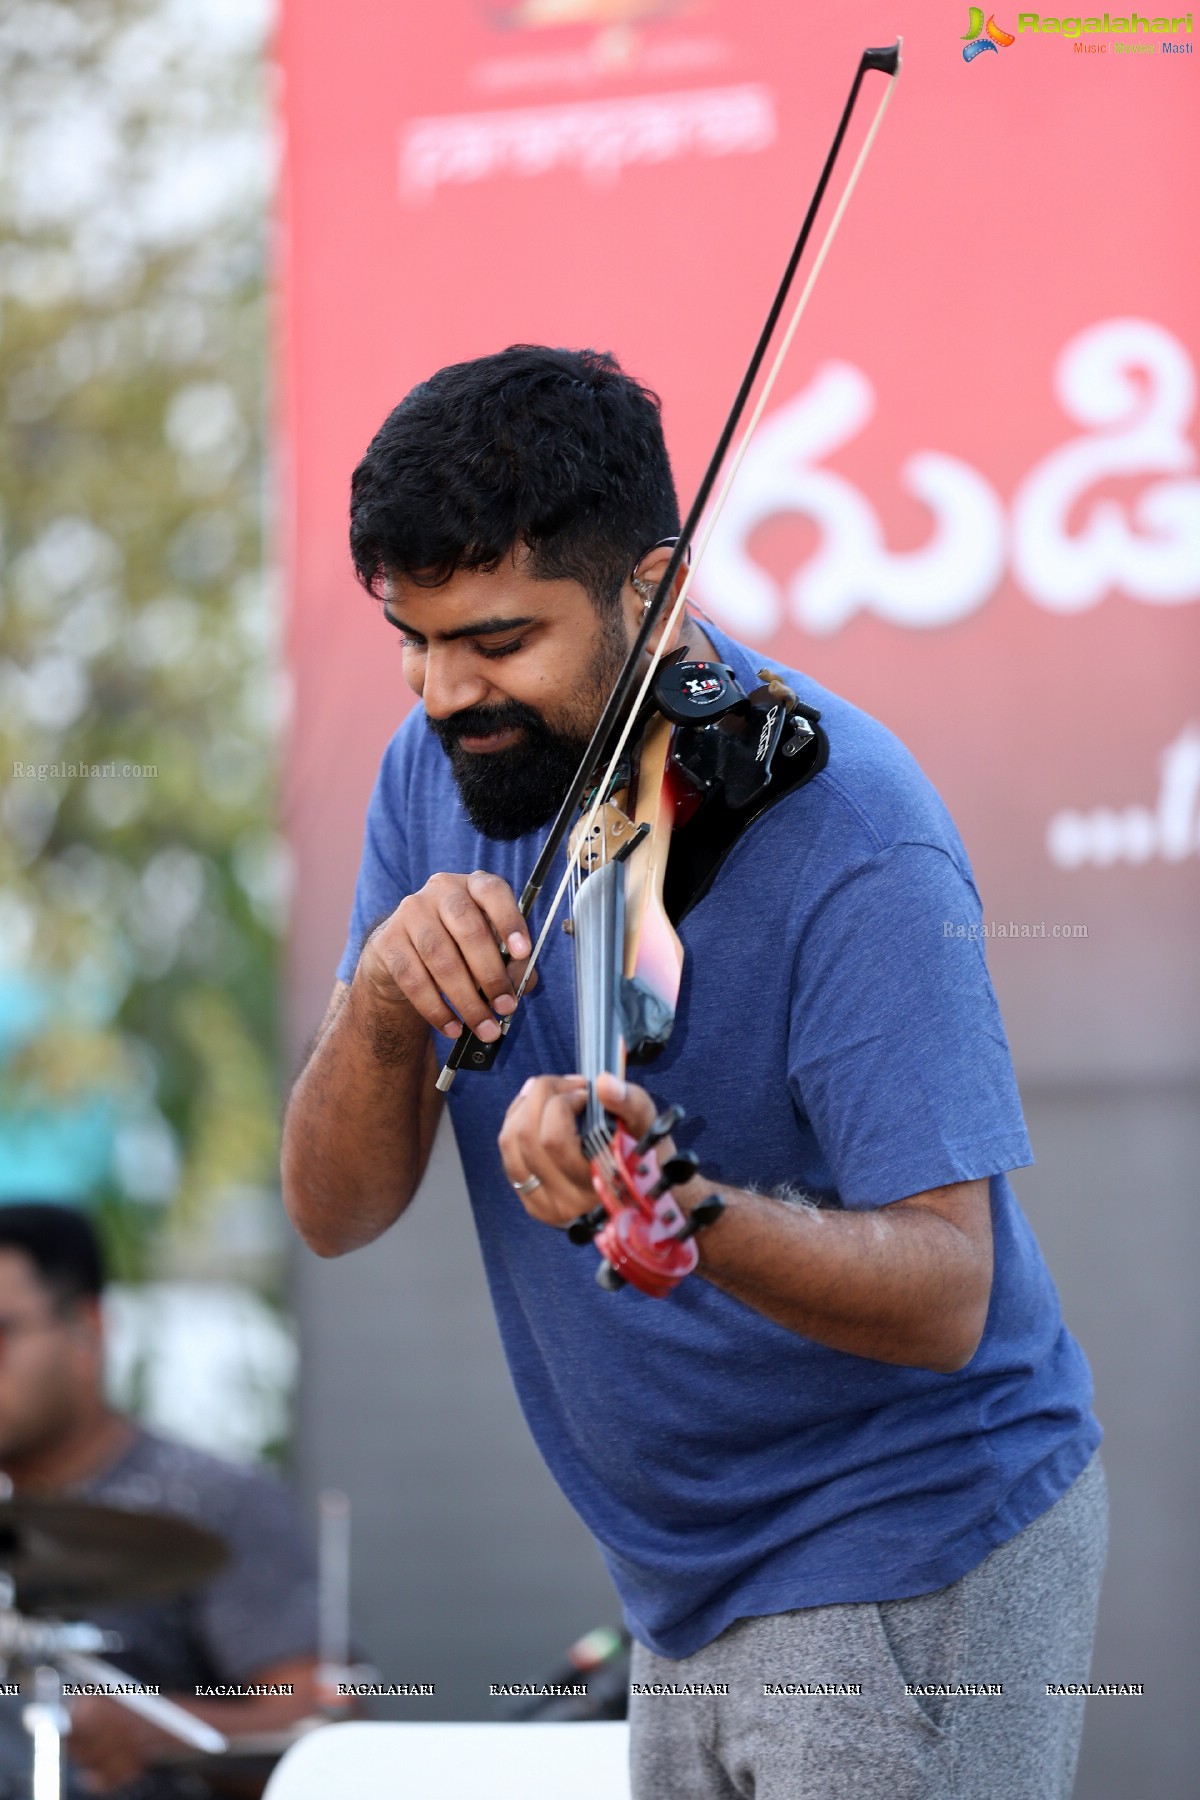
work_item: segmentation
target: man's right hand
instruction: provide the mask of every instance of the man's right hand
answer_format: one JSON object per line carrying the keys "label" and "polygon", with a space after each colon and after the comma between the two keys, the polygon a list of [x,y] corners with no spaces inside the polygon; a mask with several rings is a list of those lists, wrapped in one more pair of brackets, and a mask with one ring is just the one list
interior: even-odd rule
{"label": "man's right hand", "polygon": [[[470,875],[436,874],[416,893],[407,897],[366,940],[355,978],[376,1001],[387,1006],[402,997],[428,1024],[452,1039],[461,1035],[464,1022],[482,1042],[493,1042],[500,1034],[500,1020],[515,1011],[517,989],[530,952],[529,929],[520,912],[512,889],[501,877],[478,870]],[[511,959],[506,963],[501,944]]]}
{"label": "man's right hand", "polygon": [[[384,1232],[408,1205],[426,1168],[443,1103],[435,1084],[439,1061],[429,1027],[458,1038],[466,1024],[486,1043],[500,1036],[500,1020],[512,1012],[530,951],[529,931],[506,881],[481,871],[468,875],[437,874],[399,906],[366,940],[351,984],[338,983],[305,1067],[296,1079],[284,1121],[282,1166],[284,1204],[306,1243],[321,1256],[335,1256],[363,1246]],[[501,943],[514,960],[505,963]]]}

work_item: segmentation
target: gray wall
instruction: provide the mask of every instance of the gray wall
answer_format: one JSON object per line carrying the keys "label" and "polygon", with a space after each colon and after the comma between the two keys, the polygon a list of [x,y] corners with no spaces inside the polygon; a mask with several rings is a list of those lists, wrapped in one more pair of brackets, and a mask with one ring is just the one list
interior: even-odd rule
{"label": "gray wall", "polygon": [[[332,1265],[298,1252],[295,1276],[304,1352],[299,1473],[309,1495],[321,1484],[345,1487],[355,1506],[355,1618],[361,1642],[388,1680],[436,1681],[436,1699],[404,1717],[493,1717],[486,1684],[542,1676],[578,1632],[619,1616],[600,1558],[537,1461],[503,1367],[452,1144],[442,1137],[424,1189],[408,1218],[378,1245]],[[1200,1162],[1200,1097],[1193,1089],[1026,1088],[1024,1098],[1039,1165],[1016,1180],[1060,1287],[1067,1318],[1093,1361],[1112,1503],[1112,1545],[1095,1662],[1096,1679],[1146,1683],[1146,1698],[1091,1701],[1076,1800],[1191,1800],[1200,1783],[1189,1676],[1200,1664],[1196,1607],[1197,1421],[1194,1287],[1200,1262],[1200,1214],[1194,1203]]]}
{"label": "gray wall", "polygon": [[1200,1263],[1200,1211],[1196,1204],[1200,1163],[1200,1092],[1183,1087],[1025,1089],[1024,1099],[1038,1164],[1015,1178],[1019,1193],[1058,1283],[1068,1323],[1083,1343],[1093,1368],[1111,1505],[1110,1551],[1094,1664],[1095,1679],[1146,1683],[1146,1698],[1090,1701],[1076,1800],[1188,1800],[1200,1790],[1200,1737],[1195,1724],[1194,1675],[1200,1664],[1198,1517],[1200,1485],[1196,1278]]}

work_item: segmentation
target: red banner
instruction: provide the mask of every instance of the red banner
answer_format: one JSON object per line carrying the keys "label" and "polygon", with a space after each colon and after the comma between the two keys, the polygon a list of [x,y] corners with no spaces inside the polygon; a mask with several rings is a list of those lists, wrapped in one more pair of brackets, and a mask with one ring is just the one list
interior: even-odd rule
{"label": "red banner", "polygon": [[331,983],[357,864],[363,807],[383,745],[409,703],[392,635],[353,582],[346,547],[348,474],[388,409],[432,369],[521,341],[604,347],[658,390],[685,507],[741,374],[820,166],[862,47],[904,36],[903,67],[888,113],[696,582],[704,606],[735,635],[805,669],[890,723],[931,773],[958,820],[981,882],[992,963],[1022,1069],[1047,1076],[1161,1075],[1200,1063],[1200,978],[1193,946],[1200,858],[1200,477],[1196,447],[1198,225],[1188,183],[1200,146],[1200,74],[1189,16],[1061,18],[940,3],[791,5],[781,0],[443,0],[437,8],[286,0],[281,38],[287,144],[283,245],[286,509],[296,703],[287,800],[298,869],[294,956],[297,1031],[310,1028]]}

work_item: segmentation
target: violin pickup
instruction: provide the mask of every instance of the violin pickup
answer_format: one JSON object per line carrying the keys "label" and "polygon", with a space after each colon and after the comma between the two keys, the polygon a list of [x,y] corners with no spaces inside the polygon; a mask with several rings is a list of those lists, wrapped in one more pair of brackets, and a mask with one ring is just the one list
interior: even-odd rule
{"label": "violin pickup", "polygon": [[677,662],[660,665],[654,684],[654,697],[659,710],[675,725],[705,724],[719,719],[746,700],[746,695],[729,665],[711,662]]}

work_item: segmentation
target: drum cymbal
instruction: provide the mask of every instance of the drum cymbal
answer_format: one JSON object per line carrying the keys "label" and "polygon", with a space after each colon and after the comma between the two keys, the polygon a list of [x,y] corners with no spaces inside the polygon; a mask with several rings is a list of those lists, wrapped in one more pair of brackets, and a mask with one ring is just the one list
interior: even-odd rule
{"label": "drum cymbal", "polygon": [[197,1585],[212,1576],[227,1561],[228,1551],[219,1537],[185,1519],[169,1514],[121,1509],[76,1500],[17,1497],[0,1502],[0,1569],[14,1581],[16,1606],[26,1613],[44,1612],[86,1614],[93,1606],[165,1597]]}

